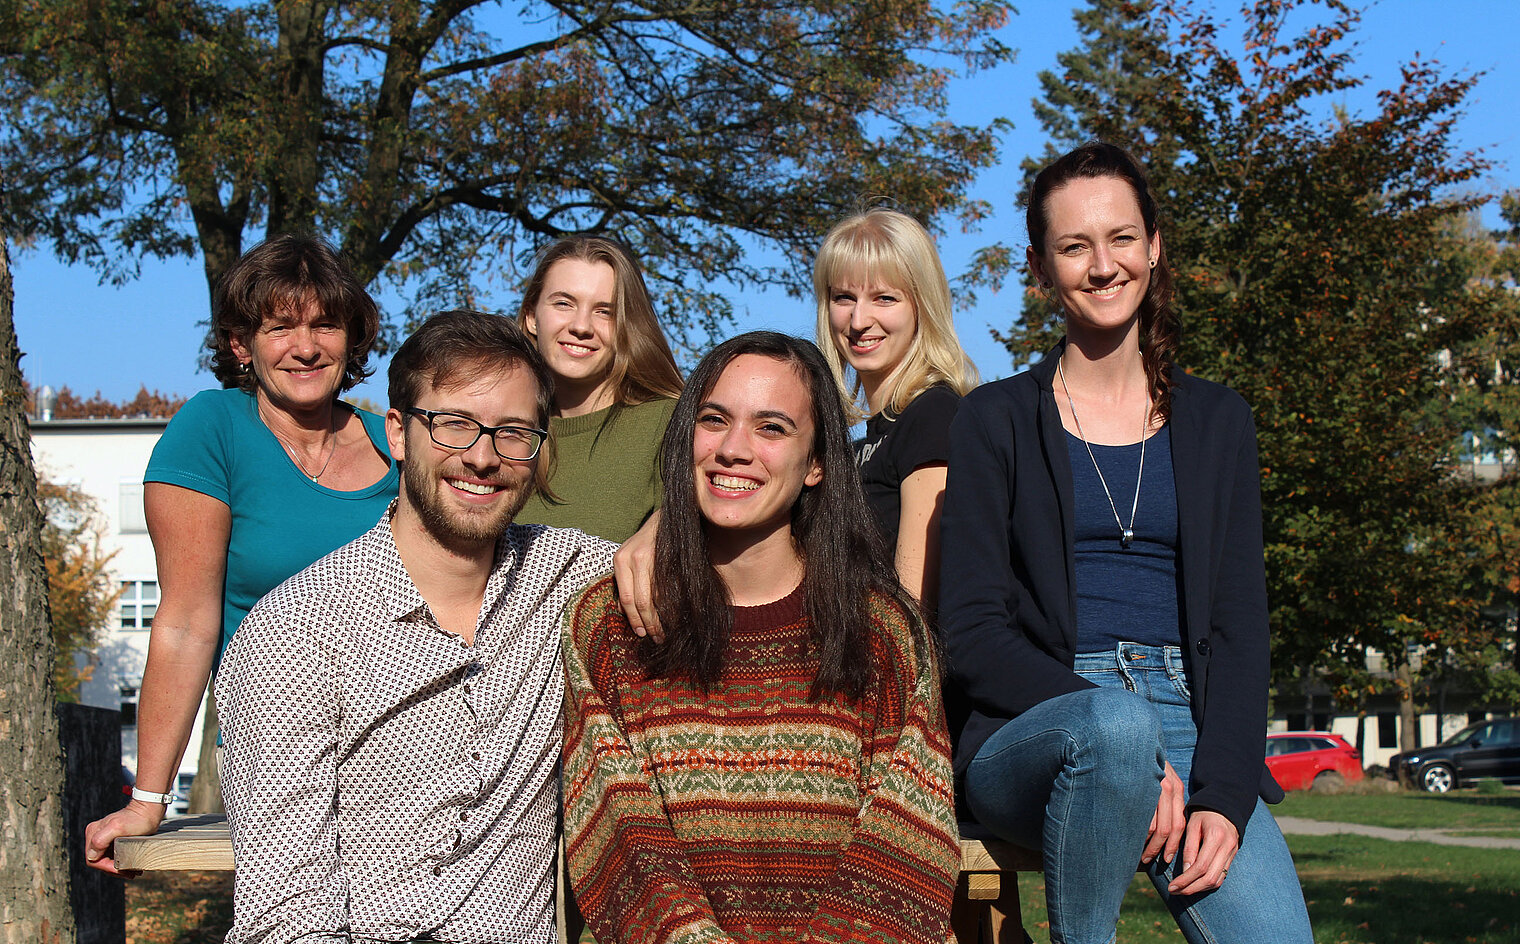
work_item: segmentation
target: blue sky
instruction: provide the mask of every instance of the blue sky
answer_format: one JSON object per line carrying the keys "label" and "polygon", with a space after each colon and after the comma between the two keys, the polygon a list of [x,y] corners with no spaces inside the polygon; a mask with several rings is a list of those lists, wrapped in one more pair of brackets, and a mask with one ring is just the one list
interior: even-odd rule
{"label": "blue sky", "polygon": [[[170,394],[186,395],[216,384],[210,374],[195,369],[208,300],[199,260],[143,261],[141,278],[123,287],[101,285],[93,269],[60,265],[44,248],[20,253],[12,246],[16,324],[26,378],[35,385],[67,386],[83,397],[98,390],[109,399],[128,399],[142,385]],[[1520,4],[1512,0],[1384,0],[1367,10],[1356,38],[1354,71],[1369,78],[1364,87],[1331,102],[1364,114],[1374,107],[1376,90],[1397,85],[1400,65],[1417,55],[1438,60],[1448,72],[1484,73],[1458,126],[1458,141],[1463,148],[1481,148],[1497,164],[1485,189],[1496,191],[1520,187],[1520,64],[1513,49],[1520,30]],[[985,121],[1001,113],[1015,124],[1004,138],[1002,164],[983,173],[973,192],[993,205],[997,212],[976,235],[949,234],[940,244],[946,266],[952,275],[964,268],[974,248],[998,239],[1022,246],[1022,217],[1014,204],[1021,158],[1043,149],[1044,138],[1029,104],[1038,94],[1037,73],[1054,67],[1056,53],[1076,47],[1079,38],[1069,15],[1054,12],[1065,5],[1025,2],[1001,36],[1019,55],[1013,64],[957,82],[951,89],[951,114],[957,121]],[[1020,306],[1016,290],[983,295],[975,309],[957,311],[958,333],[987,380],[1012,371],[1005,351],[989,338],[989,328],[1007,328]],[[741,329],[765,327],[809,337],[813,331],[813,305],[777,291],[736,299]],[[382,371],[354,392],[381,404],[385,400]],[[401,308],[393,298],[380,300],[393,313]],[[500,298],[498,305],[512,306],[516,299]]]}

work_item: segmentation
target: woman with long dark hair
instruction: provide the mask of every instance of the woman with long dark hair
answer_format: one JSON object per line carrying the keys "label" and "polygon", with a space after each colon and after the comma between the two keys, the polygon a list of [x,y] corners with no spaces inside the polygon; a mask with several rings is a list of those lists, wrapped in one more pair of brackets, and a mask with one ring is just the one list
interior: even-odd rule
{"label": "woman with long dark hair", "polygon": [[1283,796],[1264,765],[1268,675],[1268,628],[1255,431],[1249,407],[1238,395],[1177,368],[1178,322],[1156,206],[1141,166],[1121,148],[1094,142],[1063,156],[1035,177],[1027,210],[1030,270],[1064,315],[1066,337],[1025,373],[980,388],[965,399],[954,423],[942,536],[945,574],[940,612],[951,681],[969,708],[951,723],[964,798],[975,820],[998,836],[1043,852],[1052,942],[1112,942],[1121,901],[1138,862],[1144,864],[1189,942],[1308,942],[1313,939],[1291,856],[1265,804]]}
{"label": "woman with long dark hair", "polygon": [[834,378],[812,343],[757,331],[728,340],[702,360],[678,403],[661,448],[665,499],[656,542],[664,645],[633,636],[608,579],[595,584],[566,612],[567,726],[564,785],[569,871],[578,901],[601,944],[695,938],[717,941],[944,941],[959,859],[934,647],[911,601],[902,591],[862,495]]}
{"label": "woman with long dark hair", "polygon": [[605,236],[578,234],[560,238],[540,253],[519,310],[519,324],[534,338],[554,377],[554,412],[550,419],[549,488],[535,493],[516,519],[521,522],[576,528],[616,542],[626,541],[658,505],[661,487],[654,454],[682,385],[681,375],[661,328],[638,263],[625,245]]}

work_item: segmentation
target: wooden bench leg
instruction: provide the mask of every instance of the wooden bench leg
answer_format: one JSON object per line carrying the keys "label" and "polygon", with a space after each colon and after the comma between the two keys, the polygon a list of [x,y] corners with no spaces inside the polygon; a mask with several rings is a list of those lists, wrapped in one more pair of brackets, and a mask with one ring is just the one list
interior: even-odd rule
{"label": "wooden bench leg", "polygon": [[1024,944],[1029,939],[1022,926],[1021,905],[1017,883],[1017,873],[1011,873],[1002,877],[997,898],[990,902],[987,910],[987,935],[985,939],[990,944]]}
{"label": "wooden bench leg", "polygon": [[1005,875],[994,872],[971,872],[961,874],[951,917],[951,926],[958,944],[1024,944],[1028,939],[1022,927],[1021,909],[1015,873]]}
{"label": "wooden bench leg", "polygon": [[980,944],[980,930],[983,913],[986,909],[985,902],[971,900],[968,894],[969,875],[963,872],[959,877],[951,915],[951,928],[958,944]]}

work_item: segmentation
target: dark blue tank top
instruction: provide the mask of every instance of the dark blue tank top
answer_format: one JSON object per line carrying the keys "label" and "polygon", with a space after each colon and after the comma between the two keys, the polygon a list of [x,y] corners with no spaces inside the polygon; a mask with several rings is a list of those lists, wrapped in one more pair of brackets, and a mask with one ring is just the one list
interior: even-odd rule
{"label": "dark blue tank top", "polygon": [[1170,442],[1170,426],[1164,427],[1146,441],[1143,478],[1133,526],[1134,538],[1128,549],[1121,545],[1121,530],[1092,460],[1101,467],[1120,520],[1128,527],[1141,457],[1141,444],[1118,446],[1092,445],[1092,458],[1082,440],[1067,431],[1068,454],[1073,477],[1077,611],[1077,652],[1112,651],[1116,642],[1127,641],[1158,646],[1180,644],[1178,544],[1179,540],[1178,512]]}

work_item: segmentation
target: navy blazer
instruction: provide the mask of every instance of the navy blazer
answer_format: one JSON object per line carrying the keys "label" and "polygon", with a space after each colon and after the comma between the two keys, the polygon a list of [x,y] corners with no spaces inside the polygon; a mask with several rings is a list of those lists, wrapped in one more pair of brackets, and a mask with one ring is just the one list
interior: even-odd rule
{"label": "navy blazer", "polygon": [[[959,775],[989,736],[1010,719],[1048,698],[1093,686],[1072,670],[1077,641],[1072,472],[1052,383],[1064,341],[1027,372],[977,388],[963,400],[952,427],[948,479],[942,522],[939,620],[948,662],[947,703]],[[1242,834],[1258,796],[1275,803],[1284,795],[1263,764],[1270,660],[1256,436],[1249,406],[1232,390],[1173,369],[1170,432],[1179,515],[1180,619],[1198,737],[1189,786],[1189,808],[1211,809],[1227,817]]]}

